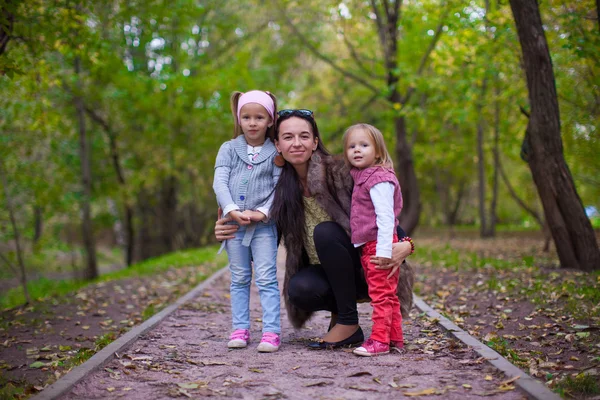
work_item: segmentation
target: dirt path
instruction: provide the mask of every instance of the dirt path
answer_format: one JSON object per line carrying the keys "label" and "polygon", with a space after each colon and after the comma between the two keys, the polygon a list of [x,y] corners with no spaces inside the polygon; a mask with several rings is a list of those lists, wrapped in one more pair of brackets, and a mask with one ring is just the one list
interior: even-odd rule
{"label": "dirt path", "polygon": [[[136,341],[126,352],[86,378],[61,399],[167,399],[177,397],[205,398],[274,399],[390,399],[421,393],[419,398],[468,399],[524,399],[524,395],[510,384],[502,385],[506,378],[460,342],[445,335],[434,321],[429,321],[413,310],[413,318],[404,324],[407,349],[403,355],[398,353],[372,358],[357,357],[348,350],[311,350],[305,347],[306,340],[324,333],[328,324],[328,313],[318,313],[303,330],[294,331],[288,321],[282,305],[283,344],[278,352],[269,354],[258,353],[255,348],[260,338],[260,304],[255,285],[251,297],[252,342],[247,349],[227,351],[226,344],[230,329],[228,272],[207,291],[175,312],[156,328]],[[370,305],[363,304],[359,307],[361,323],[366,336],[370,330]]]}

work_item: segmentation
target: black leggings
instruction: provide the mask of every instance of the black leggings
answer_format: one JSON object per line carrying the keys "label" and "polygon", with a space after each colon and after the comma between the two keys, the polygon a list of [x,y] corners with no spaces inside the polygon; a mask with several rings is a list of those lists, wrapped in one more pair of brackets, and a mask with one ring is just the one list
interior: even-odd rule
{"label": "black leggings", "polygon": [[368,290],[361,263],[358,249],[353,246],[349,237],[341,226],[334,222],[324,222],[317,225],[314,230],[314,240],[317,254],[321,263],[320,265],[307,265],[290,278],[288,289],[289,300],[297,307],[305,311],[312,312],[322,310],[330,311],[337,314],[337,323],[344,325],[358,325],[357,299],[368,298]]}
{"label": "black leggings", "polygon": [[[317,253],[321,264],[317,265],[307,265],[290,278],[288,289],[289,301],[302,310],[309,312],[324,310],[339,314],[336,322],[345,325],[354,325],[358,323],[357,301],[361,299],[368,299],[368,289],[360,259],[359,251],[351,242],[350,238],[339,224],[332,222],[322,222],[315,227],[313,236]],[[407,235],[399,225],[396,232],[400,239]]]}

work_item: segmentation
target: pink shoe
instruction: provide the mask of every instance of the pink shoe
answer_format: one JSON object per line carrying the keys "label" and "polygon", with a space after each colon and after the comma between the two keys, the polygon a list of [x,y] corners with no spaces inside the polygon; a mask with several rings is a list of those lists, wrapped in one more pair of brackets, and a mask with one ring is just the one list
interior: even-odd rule
{"label": "pink shoe", "polygon": [[275,352],[279,349],[280,343],[280,338],[278,334],[269,332],[264,332],[261,341],[257,348],[258,352]]}
{"label": "pink shoe", "polygon": [[247,346],[249,339],[249,329],[237,329],[231,333],[228,344],[228,348],[244,348]]}
{"label": "pink shoe", "polygon": [[390,351],[392,351],[403,352],[404,344],[402,340],[396,341],[392,341],[394,340],[390,341]]}
{"label": "pink shoe", "polygon": [[369,338],[359,347],[354,350],[353,353],[360,356],[366,356],[368,357],[380,355],[387,354],[389,353],[390,347],[388,344],[377,341],[373,339]]}

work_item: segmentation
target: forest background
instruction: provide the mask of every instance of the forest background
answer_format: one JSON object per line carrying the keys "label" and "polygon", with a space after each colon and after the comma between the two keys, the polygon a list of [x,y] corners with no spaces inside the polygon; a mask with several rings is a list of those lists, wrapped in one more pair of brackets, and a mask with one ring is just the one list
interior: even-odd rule
{"label": "forest background", "polygon": [[[416,238],[417,294],[469,332],[563,396],[582,399],[600,394],[600,266],[597,242],[600,228],[600,25],[597,1],[536,0],[378,0],[364,1],[212,0],[134,1],[112,0],[0,0],[0,347],[0,398],[21,398],[38,392],[121,334],[169,304],[226,263],[217,257],[213,231],[217,207],[212,187],[214,161],[220,144],[231,138],[234,129],[228,100],[232,91],[262,89],[276,94],[280,108],[308,108],[313,110],[326,146],[335,154],[341,151],[341,135],[350,124],[368,122],[384,132],[403,190],[405,204],[400,224]],[[422,343],[413,343],[414,351],[422,351]]]}
{"label": "forest background", "polygon": [[[327,147],[339,154],[343,129],[356,122],[369,122],[382,130],[396,160],[406,202],[403,225],[411,232],[438,227],[477,229],[482,237],[493,237],[498,227],[542,230],[545,215],[526,158],[528,150],[524,140],[530,109],[519,39],[509,2],[405,0],[392,22],[387,6],[396,2],[336,1],[103,1],[2,1],[0,75],[0,277],[12,283],[20,267],[31,281],[55,273],[89,279],[99,276],[99,264],[113,269],[162,254],[212,243],[216,206],[212,187],[214,158],[221,143],[231,138],[233,125],[228,99],[233,90],[269,89],[279,100],[279,108],[308,108],[314,111]],[[539,4],[552,60],[559,102],[564,155],[579,195],[594,228],[600,227],[600,142],[598,132],[600,108],[600,30],[594,1],[548,0]],[[395,48],[383,37],[387,28],[395,28]]]}

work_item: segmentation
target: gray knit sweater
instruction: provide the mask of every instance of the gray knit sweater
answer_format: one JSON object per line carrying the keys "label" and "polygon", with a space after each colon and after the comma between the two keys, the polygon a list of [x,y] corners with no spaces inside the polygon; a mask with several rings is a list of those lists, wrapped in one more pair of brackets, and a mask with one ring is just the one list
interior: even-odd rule
{"label": "gray knit sweater", "polygon": [[235,139],[225,142],[219,150],[216,160],[213,187],[219,204],[223,209],[229,205],[235,203],[241,211],[248,210],[255,210],[259,207],[270,209],[273,201],[274,189],[282,169],[274,165],[273,160],[277,153],[274,144],[267,138],[256,160],[249,160],[247,152],[247,143],[244,136],[240,135]]}

